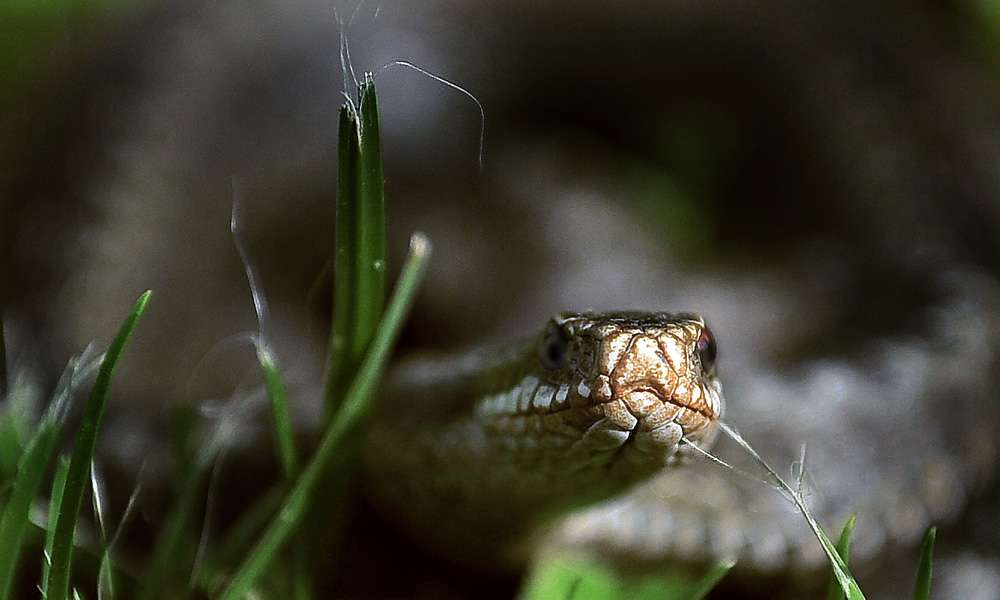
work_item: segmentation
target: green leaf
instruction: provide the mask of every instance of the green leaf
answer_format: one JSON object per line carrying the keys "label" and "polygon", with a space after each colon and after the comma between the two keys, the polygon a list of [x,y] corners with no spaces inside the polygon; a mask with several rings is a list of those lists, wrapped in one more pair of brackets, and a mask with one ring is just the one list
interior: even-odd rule
{"label": "green leaf", "polygon": [[68,598],[73,545],[79,514],[96,445],[98,431],[109,395],[113,372],[151,296],[151,291],[146,291],[138,300],[118,332],[101,363],[99,371],[82,419],[71,459],[62,500],[59,507],[47,588],[50,600],[62,600]]}

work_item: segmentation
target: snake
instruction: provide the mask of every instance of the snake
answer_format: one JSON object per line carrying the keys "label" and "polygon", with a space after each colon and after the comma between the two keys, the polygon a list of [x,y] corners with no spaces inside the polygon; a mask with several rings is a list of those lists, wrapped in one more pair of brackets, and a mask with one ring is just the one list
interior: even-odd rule
{"label": "snake", "polygon": [[[649,569],[671,564],[705,565],[723,556],[737,560],[737,573],[754,575],[795,571],[806,581],[823,570],[824,555],[799,514],[766,484],[703,461],[725,415],[716,338],[700,316],[610,312],[555,316],[533,339],[500,349],[484,349],[448,356],[418,355],[402,361],[388,375],[379,411],[365,446],[364,471],[375,504],[425,549],[452,562],[483,568],[523,566],[528,559],[551,553],[585,554],[613,564]],[[755,373],[752,381],[737,385],[736,424],[774,460],[797,459],[798,443],[782,443],[772,430],[778,425],[800,431],[800,443],[818,440],[801,472],[809,471],[808,503],[825,527],[835,527],[854,512],[860,519],[853,552],[870,568],[884,560],[887,548],[914,546],[929,525],[948,525],[991,479],[998,460],[992,441],[998,420],[987,404],[957,402],[957,398],[990,398],[988,375],[997,363],[989,341],[1000,329],[1000,289],[993,279],[973,269],[956,269],[936,311],[932,334],[883,341],[880,353],[813,364],[808,376],[777,378]],[[889,437],[878,425],[880,418],[898,424]],[[858,485],[878,469],[884,473],[870,485]],[[837,440],[823,433],[836,421]],[[757,413],[748,414],[740,399]]]}
{"label": "snake", "polygon": [[[393,231],[427,230],[438,251],[412,322],[411,345],[436,354],[405,358],[390,372],[364,458],[371,495],[387,518],[435,553],[482,566],[570,552],[642,571],[737,557],[731,578],[821,576],[825,560],[799,514],[770,489],[691,454],[689,440],[707,447],[713,427],[683,433],[676,446],[641,452],[649,434],[629,406],[581,441],[612,406],[605,402],[545,417],[537,408],[558,376],[541,363],[552,314],[572,308],[609,315],[624,309],[694,311],[711,321],[718,359],[705,361],[695,349],[696,318],[687,339],[691,373],[714,361],[726,383],[725,419],[779,470],[799,463],[808,504],[830,532],[856,511],[854,573],[880,583],[902,554],[905,586],[888,581],[887,598],[907,587],[919,539],[931,524],[942,528],[935,574],[939,583],[996,579],[996,512],[1000,295],[998,125],[995,74],[955,9],[932,3],[798,2],[633,2],[625,9],[602,2],[469,3],[429,0],[382,9],[375,33],[353,30],[352,54],[360,67],[402,57],[439,71],[476,93],[488,111],[486,178],[474,171],[475,153],[450,144],[474,136],[478,123],[445,132],[421,102],[393,101],[391,71],[380,78],[384,108],[414,110],[407,128],[384,126]],[[247,242],[275,250],[259,254],[274,314],[294,325],[328,248],[333,113],[340,101],[335,18],[326,2],[200,2],[142,3],[68,41],[42,97],[4,126],[7,167],[1,180],[0,301],[37,321],[54,367],[102,332],[113,332],[138,289],[155,288],[160,299],[132,343],[143,369],[121,369],[115,385],[136,415],[153,413],[179,396],[170,386],[221,338],[256,325],[228,232],[235,172],[264,231]],[[304,359],[315,340],[287,325],[275,341],[280,355]],[[649,206],[680,186],[700,200],[665,216]],[[476,553],[482,539],[497,540],[496,556]],[[461,122],[461,107],[437,105],[450,121]],[[581,456],[541,453],[566,442]],[[711,450],[729,460],[732,450],[721,436]],[[626,438],[617,452],[587,446]],[[433,88],[412,95],[446,102]],[[569,483],[574,468],[593,484]],[[137,453],[111,449],[127,464]],[[185,344],[163,344],[181,331]]]}
{"label": "snake", "polygon": [[397,367],[387,379],[380,410],[366,443],[365,472],[385,513],[394,515],[422,544],[452,558],[467,562],[516,564],[519,542],[546,522],[572,509],[618,495],[691,451],[691,445],[708,445],[717,433],[724,405],[721,383],[716,372],[716,341],[703,320],[689,315],[626,313],[566,314],[553,318],[540,336],[495,352],[470,353],[457,358],[415,359]]}

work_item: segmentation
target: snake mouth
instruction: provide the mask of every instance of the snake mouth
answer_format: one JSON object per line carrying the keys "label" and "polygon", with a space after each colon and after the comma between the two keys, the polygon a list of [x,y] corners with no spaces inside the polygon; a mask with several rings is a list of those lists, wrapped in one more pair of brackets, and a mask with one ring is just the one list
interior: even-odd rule
{"label": "snake mouth", "polygon": [[595,380],[590,400],[596,402],[593,407],[597,421],[588,429],[586,437],[592,439],[591,447],[605,449],[628,443],[645,454],[672,455],[681,439],[700,442],[712,440],[722,411],[721,388],[716,380],[710,358],[701,346],[701,338],[707,335],[702,324],[696,321],[683,329],[628,331],[620,331],[605,337],[601,362],[605,370]]}
{"label": "snake mouth", "polygon": [[638,386],[616,392],[609,400],[593,406],[597,419],[584,433],[583,442],[593,450],[616,450],[628,445],[648,456],[668,458],[676,452],[681,439],[697,442],[711,440],[718,425],[718,414],[697,404],[684,403],[684,395],[665,394],[650,386]]}

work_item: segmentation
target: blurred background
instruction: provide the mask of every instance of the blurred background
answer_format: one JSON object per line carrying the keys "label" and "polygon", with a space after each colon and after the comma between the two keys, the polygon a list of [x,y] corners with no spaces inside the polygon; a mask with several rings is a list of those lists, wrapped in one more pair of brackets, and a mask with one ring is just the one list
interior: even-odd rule
{"label": "blurred background", "polygon": [[[776,456],[795,455],[803,440],[839,439],[859,452],[848,460],[865,467],[864,490],[844,492],[852,506],[889,502],[880,489],[887,471],[914,480],[922,462],[892,462],[921,443],[940,450],[955,491],[895,535],[892,525],[874,536],[908,549],[929,520],[959,523],[968,503],[996,488],[993,379],[1000,334],[994,300],[1000,256],[1000,10],[991,0],[825,1],[454,2],[449,0],[355,3],[292,0],[8,2],[0,6],[0,297],[6,328],[32,340],[33,368],[48,378],[92,340],[104,347],[137,294],[150,287],[156,295],[120,369],[111,410],[127,423],[155,421],[168,406],[228,397],[256,369],[251,351],[212,352],[225,339],[257,327],[247,282],[228,228],[234,202],[242,219],[242,235],[273,311],[262,326],[291,373],[301,422],[308,426],[318,409],[323,343],[329,324],[337,111],[363,72],[375,70],[383,121],[392,270],[398,267],[411,231],[427,231],[436,249],[403,348],[454,348],[527,336],[558,310],[637,309],[698,312],[717,332],[732,422],[752,431],[757,398],[783,398],[806,423],[773,406],[759,432],[775,436]],[[925,412],[885,410],[862,436],[837,417],[859,400],[888,403],[901,396]],[[970,549],[954,585],[976,580],[987,595],[1000,588],[992,556]],[[935,414],[925,397],[967,415],[928,433],[915,415]],[[466,88],[483,105],[485,123],[470,98],[394,61],[407,61]],[[938,343],[959,314],[975,317],[950,348]],[[942,384],[927,381],[940,356],[951,360]],[[811,399],[833,396],[822,417],[808,415]],[[815,469],[832,472],[819,451]]]}

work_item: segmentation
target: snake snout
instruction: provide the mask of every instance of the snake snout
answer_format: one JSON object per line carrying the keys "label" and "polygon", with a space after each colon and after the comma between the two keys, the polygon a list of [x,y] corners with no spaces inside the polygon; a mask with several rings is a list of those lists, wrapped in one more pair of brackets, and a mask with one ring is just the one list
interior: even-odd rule
{"label": "snake snout", "polygon": [[715,384],[692,355],[692,351],[696,352],[700,331],[685,329],[679,332],[634,333],[616,361],[610,377],[613,396],[637,421],[634,427],[637,445],[653,447],[676,444],[680,437],[700,439],[710,434],[721,416],[721,397]]}

